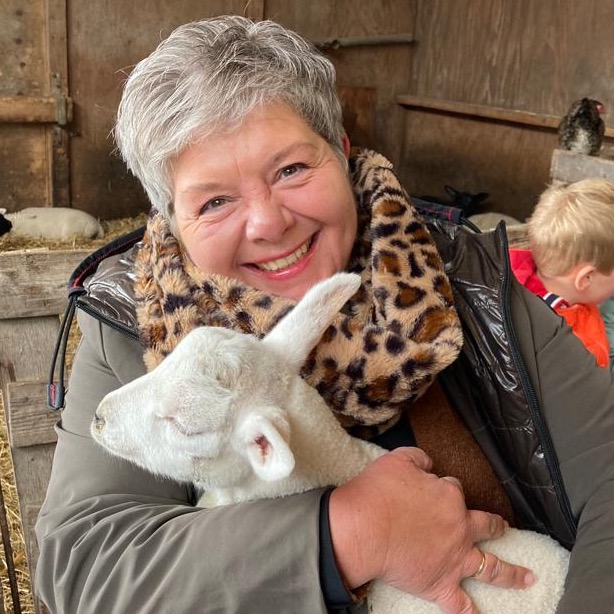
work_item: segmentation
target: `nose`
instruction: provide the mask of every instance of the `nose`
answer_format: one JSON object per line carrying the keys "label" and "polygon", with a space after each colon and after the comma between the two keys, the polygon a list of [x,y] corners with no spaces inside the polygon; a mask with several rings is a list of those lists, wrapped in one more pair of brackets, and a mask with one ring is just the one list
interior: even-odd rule
{"label": "nose", "polygon": [[269,192],[264,191],[250,198],[246,227],[245,231],[247,239],[251,241],[260,241],[277,242],[289,228],[294,224],[294,217],[292,213],[285,205],[280,198]]}
{"label": "nose", "polygon": [[106,423],[105,419],[97,411],[94,416],[92,424],[93,428],[96,432],[101,432],[103,429]]}
{"label": "nose", "polygon": [[106,425],[105,412],[105,399],[99,405],[96,410],[92,422],[92,427],[96,432],[100,433]]}

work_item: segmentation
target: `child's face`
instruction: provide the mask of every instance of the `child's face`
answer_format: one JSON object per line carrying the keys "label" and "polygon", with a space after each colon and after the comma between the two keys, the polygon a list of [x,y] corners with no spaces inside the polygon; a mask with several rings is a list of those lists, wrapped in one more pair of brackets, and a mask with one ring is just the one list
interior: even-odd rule
{"label": "child's face", "polygon": [[590,283],[586,286],[582,292],[582,303],[600,304],[610,297],[614,295],[614,270],[607,274],[600,273],[594,269],[590,277]]}

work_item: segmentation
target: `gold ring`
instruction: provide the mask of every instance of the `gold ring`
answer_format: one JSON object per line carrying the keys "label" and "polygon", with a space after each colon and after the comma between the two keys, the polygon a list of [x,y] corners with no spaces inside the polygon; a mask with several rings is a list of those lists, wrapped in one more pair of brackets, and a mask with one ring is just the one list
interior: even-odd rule
{"label": "gold ring", "polygon": [[481,561],[478,567],[474,573],[469,576],[471,578],[476,578],[483,572],[486,565],[486,554],[482,551],[480,549],[480,553],[482,557]]}

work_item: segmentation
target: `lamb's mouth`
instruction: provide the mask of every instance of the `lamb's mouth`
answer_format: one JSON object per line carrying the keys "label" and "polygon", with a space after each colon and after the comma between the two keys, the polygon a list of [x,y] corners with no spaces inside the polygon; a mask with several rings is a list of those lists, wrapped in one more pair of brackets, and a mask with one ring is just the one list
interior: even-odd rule
{"label": "lamb's mouth", "polygon": [[313,236],[310,239],[289,255],[272,261],[259,263],[254,265],[258,269],[269,272],[274,272],[285,269],[293,265],[304,257],[309,251],[313,243]]}

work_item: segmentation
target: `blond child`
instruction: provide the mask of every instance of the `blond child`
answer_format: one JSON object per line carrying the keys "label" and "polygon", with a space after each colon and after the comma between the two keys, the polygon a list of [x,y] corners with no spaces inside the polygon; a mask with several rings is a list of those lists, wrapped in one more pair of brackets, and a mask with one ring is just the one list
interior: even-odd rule
{"label": "blond child", "polygon": [[527,224],[530,250],[511,249],[510,254],[511,266],[519,282],[543,299],[568,322],[574,332],[594,355],[600,367],[608,367],[610,350],[603,319],[598,306],[614,294],[614,184],[599,177],[559,186],[551,186],[543,192]]}

